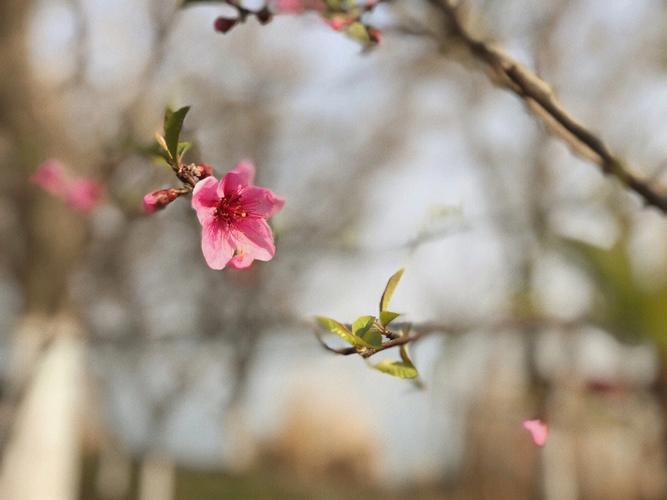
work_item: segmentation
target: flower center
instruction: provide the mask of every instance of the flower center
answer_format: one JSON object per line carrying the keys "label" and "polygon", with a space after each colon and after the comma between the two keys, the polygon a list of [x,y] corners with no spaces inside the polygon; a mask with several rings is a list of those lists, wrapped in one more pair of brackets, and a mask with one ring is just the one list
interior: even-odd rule
{"label": "flower center", "polygon": [[227,224],[230,225],[239,219],[247,217],[247,213],[242,206],[240,195],[235,195],[237,196],[224,197],[220,199],[216,207],[215,215],[221,219]]}

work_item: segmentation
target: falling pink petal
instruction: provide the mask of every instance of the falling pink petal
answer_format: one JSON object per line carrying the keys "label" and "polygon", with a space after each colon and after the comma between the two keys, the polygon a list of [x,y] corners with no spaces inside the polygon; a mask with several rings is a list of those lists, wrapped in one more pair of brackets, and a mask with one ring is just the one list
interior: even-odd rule
{"label": "falling pink petal", "polygon": [[268,261],[272,259],[275,253],[275,246],[272,231],[266,221],[284,207],[284,199],[265,188],[260,188],[253,185],[255,169],[251,162],[244,161],[239,163],[219,181],[211,176],[199,181],[193,190],[192,205],[202,226],[202,251],[209,267],[220,270],[227,266],[239,269],[248,268],[254,260]]}
{"label": "falling pink petal", "polygon": [[548,436],[548,428],[547,424],[538,419],[533,420],[527,420],[523,421],[523,426],[531,435],[534,444],[540,447],[544,446],[547,440]]}

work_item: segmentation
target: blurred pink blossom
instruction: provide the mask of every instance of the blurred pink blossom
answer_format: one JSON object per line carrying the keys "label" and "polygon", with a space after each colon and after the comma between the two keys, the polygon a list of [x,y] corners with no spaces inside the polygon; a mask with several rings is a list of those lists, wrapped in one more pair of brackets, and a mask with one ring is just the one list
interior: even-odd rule
{"label": "blurred pink blossom", "polygon": [[219,181],[211,176],[199,181],[193,190],[192,205],[202,226],[202,250],[207,264],[213,269],[222,269],[227,266],[239,269],[248,268],[255,259],[265,261],[271,260],[276,252],[272,232],[266,220],[273,216],[283,208],[285,201],[268,189],[252,185],[256,171],[249,161],[241,161]]}
{"label": "blurred pink blossom", "polygon": [[[274,12],[281,14],[302,14],[309,11],[313,11],[319,13],[323,21],[335,31],[343,31],[355,24],[362,24],[361,15],[365,12],[372,10],[376,5],[380,3],[380,0],[373,0],[359,1],[353,5],[333,7],[324,0],[270,0],[269,4]],[[373,44],[380,43],[382,35],[381,31],[363,24],[364,33],[351,33],[352,37],[364,42],[369,41]],[[364,38],[367,34],[368,39]]]}
{"label": "blurred pink blossom", "polygon": [[52,159],[50,159],[41,164],[35,172],[30,178],[30,181],[37,185],[46,191],[57,196],[65,196],[68,181],[64,166],[59,161]]}
{"label": "blurred pink blossom", "polygon": [[89,213],[98,205],[103,195],[103,187],[96,181],[87,177],[75,177],[60,161],[53,159],[49,159],[40,165],[34,174],[31,176],[30,181],[42,188],[44,190],[62,199],[71,208],[77,211],[85,213]]}
{"label": "blurred pink blossom", "polygon": [[299,14],[309,10],[323,12],[326,10],[326,4],[321,0],[272,0],[271,5],[277,13],[292,14]]}
{"label": "blurred pink blossom", "polygon": [[98,182],[89,178],[78,178],[71,181],[67,186],[65,200],[68,205],[75,210],[85,213],[89,213],[97,206],[101,199],[103,194],[103,188]]}
{"label": "blurred pink blossom", "polygon": [[336,31],[340,31],[350,25],[354,21],[344,16],[335,16],[329,19],[325,19],[325,21],[330,27]]}
{"label": "blurred pink blossom", "polygon": [[533,420],[527,420],[523,421],[523,426],[531,435],[533,441],[536,445],[540,447],[544,446],[547,440],[548,436],[548,427],[545,423],[538,419]]}

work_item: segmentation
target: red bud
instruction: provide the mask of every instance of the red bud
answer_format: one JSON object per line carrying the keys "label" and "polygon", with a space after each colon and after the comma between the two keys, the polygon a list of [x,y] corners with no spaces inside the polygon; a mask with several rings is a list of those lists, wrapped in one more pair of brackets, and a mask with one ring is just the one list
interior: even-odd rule
{"label": "red bud", "polygon": [[151,214],[163,208],[177,198],[180,194],[177,190],[173,188],[163,189],[145,195],[143,202],[144,211],[149,214]]}
{"label": "red bud", "polygon": [[382,36],[382,32],[379,30],[375,28],[370,28],[370,26],[367,30],[369,36],[371,41],[376,44],[380,43]]}
{"label": "red bud", "polygon": [[207,164],[202,163],[195,166],[193,170],[193,174],[200,179],[202,179],[210,176],[213,174],[213,170],[211,166]]}
{"label": "red bud", "polygon": [[263,25],[267,24],[272,20],[273,16],[268,7],[264,7],[264,8],[257,12],[256,16],[259,22]]}
{"label": "red bud", "polygon": [[230,18],[221,16],[215,19],[214,25],[214,29],[218,32],[225,33],[234,27],[238,20],[235,18]]}

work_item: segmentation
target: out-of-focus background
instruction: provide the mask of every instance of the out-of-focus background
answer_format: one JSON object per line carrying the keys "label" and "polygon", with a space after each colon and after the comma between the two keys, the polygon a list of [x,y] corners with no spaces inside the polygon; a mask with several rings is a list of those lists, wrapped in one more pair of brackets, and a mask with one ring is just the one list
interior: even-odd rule
{"label": "out-of-focus background", "polygon": [[[381,45],[368,53],[314,15],[278,16],[264,27],[252,19],[222,36],[211,25],[224,9],[211,3],[179,10],[173,0],[1,0],[0,9],[0,496],[3,500],[334,499],[667,499],[667,356],[667,221],[549,136],[516,98],[491,85],[481,70],[455,46],[442,48],[422,31],[439,23],[424,1],[398,1],[377,8],[372,20],[385,31]],[[566,106],[659,184],[667,178],[667,4],[657,0],[470,0],[468,22],[550,82]],[[219,176],[246,157],[257,164],[259,182],[287,198],[286,208],[273,220],[278,250],[275,259],[242,272],[209,270],[199,248],[200,226],[185,199],[150,217],[141,212],[143,194],[175,183],[172,174],[142,153],[160,127],[164,106],[193,105],[183,134],[197,144],[191,158],[211,164]],[[370,370],[360,358],[336,356],[322,349],[306,322],[317,313],[345,321],[374,312],[386,278],[403,265],[407,270],[392,303],[411,323],[436,322],[444,327],[413,347],[423,384],[417,385]],[[89,216],[75,212],[27,180],[50,157],[104,184],[104,200]],[[535,448],[520,422],[534,416],[548,421],[551,433],[545,448]],[[521,321],[526,317],[550,318],[543,324]]]}

